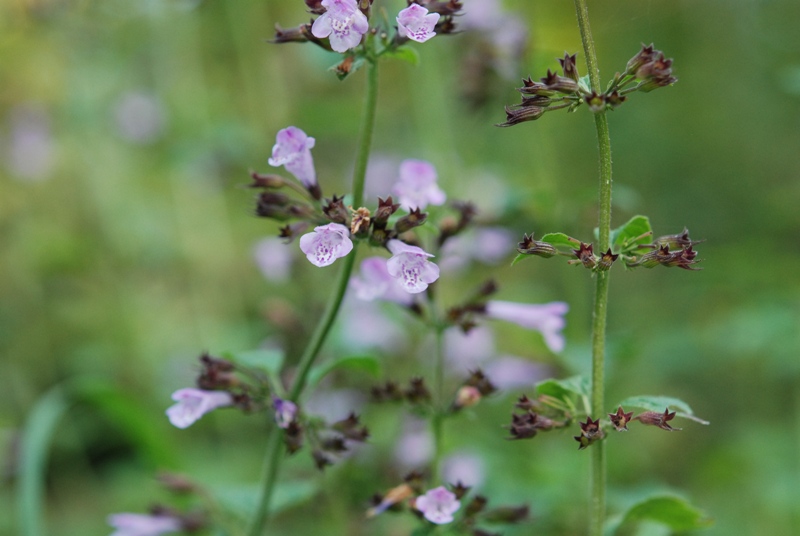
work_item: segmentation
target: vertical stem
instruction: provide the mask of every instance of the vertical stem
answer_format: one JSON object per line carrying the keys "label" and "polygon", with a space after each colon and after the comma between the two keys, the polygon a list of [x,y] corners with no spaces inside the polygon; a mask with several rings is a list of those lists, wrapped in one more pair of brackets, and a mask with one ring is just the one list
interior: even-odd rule
{"label": "vertical stem", "polygon": [[[592,393],[591,402],[593,418],[598,419],[604,414],[604,363],[609,280],[609,272],[597,272],[592,327]],[[598,145],[600,175],[599,180],[599,252],[605,252],[609,247],[611,217],[612,169],[610,138],[608,123],[605,110],[594,114]],[[602,536],[605,517],[606,465],[605,443],[601,441],[593,446],[591,468],[590,536]],[[591,86],[594,91],[601,91],[599,71],[595,48],[588,17],[588,10],[586,0],[574,0]]]}
{"label": "vertical stem", "polygon": [[[355,242],[353,250],[344,260],[326,309],[300,359],[296,376],[289,392],[289,399],[294,401],[298,400],[306,386],[308,374],[338,315],[355,262],[358,244]],[[367,83],[365,103],[362,118],[359,143],[357,150],[352,187],[353,195],[353,206],[358,207],[362,204],[366,169],[370,151],[376,112],[378,85],[377,60],[368,60],[367,65]],[[268,512],[272,494],[277,478],[281,461],[282,431],[275,428],[270,432],[267,444],[261,490],[256,511],[248,532],[249,536],[261,536],[268,520]]]}
{"label": "vertical stem", "polygon": [[431,478],[435,481],[438,477],[438,471],[442,453],[443,431],[443,422],[446,409],[445,405],[444,384],[444,345],[443,328],[437,321],[435,330],[436,344],[435,354],[434,377],[434,413],[432,419],[432,426],[434,441],[434,453],[431,470]]}

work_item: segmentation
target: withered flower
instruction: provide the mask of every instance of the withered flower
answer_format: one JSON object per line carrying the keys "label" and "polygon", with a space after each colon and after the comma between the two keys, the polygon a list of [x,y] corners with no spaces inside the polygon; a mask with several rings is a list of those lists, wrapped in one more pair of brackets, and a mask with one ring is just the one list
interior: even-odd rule
{"label": "withered flower", "polygon": [[683,429],[671,427],[667,422],[674,419],[676,412],[670,412],[668,407],[663,414],[657,412],[649,411],[644,412],[636,416],[631,420],[637,420],[643,424],[657,426],[662,429],[668,431],[679,431]]}
{"label": "withered flower", "polygon": [[532,106],[521,107],[517,108],[506,106],[505,111],[507,117],[505,123],[495,125],[499,127],[509,127],[523,122],[532,121],[540,118],[544,114],[546,110],[544,107]]}
{"label": "withered flower", "polygon": [[592,93],[584,97],[584,100],[592,112],[596,113],[600,112],[604,110],[606,106],[606,96],[603,94],[599,94],[595,91],[592,91]]}
{"label": "withered flower", "polygon": [[591,417],[587,417],[587,421],[584,423],[580,423],[581,435],[573,437],[575,440],[579,442],[579,451],[586,448],[597,441],[603,439],[605,435],[603,431],[600,427],[600,419],[593,421]]}
{"label": "withered flower", "polygon": [[541,78],[541,82],[550,90],[565,94],[574,94],[578,92],[578,85],[576,80],[564,76],[560,76],[548,69],[546,77]]}
{"label": "withered flower", "polygon": [[625,413],[622,407],[620,406],[615,414],[608,414],[613,426],[614,426],[617,431],[628,431],[627,423],[630,422],[633,414],[633,412]]}
{"label": "withered flower", "polygon": [[523,240],[518,243],[517,251],[522,254],[528,254],[540,256],[546,258],[552,257],[557,254],[557,249],[552,245],[546,242],[534,240],[534,233],[529,234],[531,235],[524,234]]}
{"label": "withered flower", "polygon": [[420,208],[415,208],[410,211],[408,215],[402,217],[395,223],[394,231],[398,234],[400,234],[424,224],[427,218],[427,213],[422,213]]}
{"label": "withered flower", "polygon": [[362,236],[366,234],[369,229],[370,223],[370,211],[366,208],[362,207],[354,210],[350,225],[350,230],[352,235],[358,235]]}
{"label": "withered flower", "polygon": [[394,203],[392,196],[388,196],[385,200],[378,197],[378,207],[373,218],[373,227],[376,229],[385,229],[389,218],[399,209],[400,205],[399,203]]}
{"label": "withered flower", "polygon": [[578,82],[580,77],[577,70],[576,63],[577,53],[570,56],[569,54],[565,52],[564,58],[558,60],[562,68],[564,76]]}
{"label": "withered flower", "polygon": [[618,254],[613,254],[610,248],[603,254],[600,259],[596,266],[596,270],[601,271],[605,271],[609,270],[614,262],[616,261],[619,256]]}
{"label": "withered flower", "polygon": [[581,242],[579,249],[573,251],[578,260],[587,268],[592,269],[596,266],[597,262],[596,258],[593,252],[593,245]]}
{"label": "withered flower", "polygon": [[322,207],[323,212],[328,219],[332,222],[344,225],[349,224],[350,216],[343,202],[344,196],[339,197],[334,194],[332,198]]}

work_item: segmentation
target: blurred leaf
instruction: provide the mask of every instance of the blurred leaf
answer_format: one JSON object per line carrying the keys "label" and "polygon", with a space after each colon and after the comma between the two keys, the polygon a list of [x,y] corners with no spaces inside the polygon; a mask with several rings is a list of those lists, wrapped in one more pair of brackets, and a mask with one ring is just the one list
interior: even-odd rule
{"label": "blurred leaf", "polygon": [[687,531],[707,527],[713,522],[703,512],[681,497],[668,495],[647,498],[635,504],[624,514],[608,523],[605,530],[605,534],[613,536],[621,527],[645,521],[653,521],[667,526],[674,531]]}
{"label": "blurred leaf", "polygon": [[[257,506],[261,487],[260,484],[236,485],[214,486],[211,491],[221,507],[235,516],[248,521],[253,515]],[[298,480],[278,483],[275,487],[270,504],[270,514],[272,515],[310,500],[318,492],[318,487],[315,482],[307,480]]]}
{"label": "blurred leaf", "polygon": [[20,480],[16,492],[21,535],[26,536],[39,536],[43,534],[44,508],[44,490],[48,453],[53,435],[60,420],[70,407],[71,403],[60,386],[52,389],[39,398],[29,415],[23,430],[20,448]]}
{"label": "blurred leaf", "polygon": [[548,243],[557,248],[565,248],[570,250],[570,252],[577,247],[579,247],[581,243],[580,241],[565,234],[560,232],[556,233],[548,233],[541,237],[540,241]]}
{"label": "blurred leaf", "polygon": [[624,408],[631,406],[641,408],[650,411],[663,412],[666,408],[676,412],[676,416],[686,418],[705,425],[711,424],[710,423],[695,416],[691,408],[683,401],[673,397],[641,395],[627,398],[618,404]]}
{"label": "blurred leaf", "polygon": [[632,253],[638,250],[640,245],[652,243],[652,231],[649,219],[647,216],[636,215],[623,225],[611,231],[609,241],[615,253]]}
{"label": "blurred leaf", "polygon": [[284,361],[284,354],[280,350],[270,349],[259,349],[247,351],[231,353],[224,353],[225,357],[230,359],[243,366],[258,369],[266,372],[272,379],[278,380]]}
{"label": "blurred leaf", "polygon": [[587,75],[580,77],[578,81],[578,85],[584,89],[587,93],[591,93],[592,91],[590,79],[590,77],[587,73]]}
{"label": "blurred leaf", "polygon": [[575,395],[583,400],[585,406],[588,406],[588,399],[590,391],[590,383],[588,378],[581,376],[574,376],[563,380],[553,379],[548,379],[536,384],[536,390],[538,395],[547,395],[560,400],[567,401]]}
{"label": "blurred leaf", "polygon": [[385,52],[383,55],[387,57],[396,59],[407,62],[415,66],[419,65],[420,57],[416,49],[405,46],[400,46],[394,50]]}
{"label": "blurred leaf", "polygon": [[[329,70],[334,72],[339,80],[343,80],[363,67],[365,60],[362,56],[347,57],[342,61],[330,67]],[[348,66],[347,61],[351,61]]]}
{"label": "blurred leaf", "polygon": [[381,366],[379,360],[373,356],[366,355],[362,356],[351,356],[327,362],[312,368],[308,377],[308,386],[311,387],[317,384],[329,373],[338,368],[344,368],[354,370],[360,370],[368,373],[373,376],[379,376],[381,371]]}
{"label": "blurred leaf", "polygon": [[529,255],[520,253],[513,259],[511,265],[512,267],[520,261],[524,259],[533,257],[536,255]]}

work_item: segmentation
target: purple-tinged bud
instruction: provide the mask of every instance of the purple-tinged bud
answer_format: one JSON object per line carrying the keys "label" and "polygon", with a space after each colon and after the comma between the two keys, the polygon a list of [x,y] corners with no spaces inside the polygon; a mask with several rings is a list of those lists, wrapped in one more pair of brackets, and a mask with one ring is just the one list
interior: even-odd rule
{"label": "purple-tinged bud", "polygon": [[526,411],[536,409],[534,408],[539,405],[534,401],[530,400],[527,396],[528,395],[522,394],[515,405],[516,408]]}
{"label": "purple-tinged bud", "polygon": [[470,517],[474,516],[484,510],[488,502],[487,498],[481,495],[476,495],[470,502],[467,506],[465,510],[465,516]]}
{"label": "purple-tinged bud", "polygon": [[427,213],[422,213],[419,208],[415,208],[410,211],[408,215],[402,217],[395,223],[394,230],[396,234],[401,234],[414,228],[423,225],[427,218]]}
{"label": "purple-tinged bud", "polygon": [[482,397],[481,393],[478,388],[468,385],[463,385],[457,392],[453,407],[454,410],[459,410],[463,408],[473,406],[479,403]]}
{"label": "purple-tinged bud", "polygon": [[635,74],[641,66],[654,60],[659,51],[655,50],[652,43],[648,46],[643,44],[641,50],[633,57],[629,60],[626,66],[626,75]]}
{"label": "purple-tinged bud", "polygon": [[684,248],[679,251],[671,252],[668,245],[663,245],[656,250],[643,255],[637,260],[634,258],[626,262],[627,266],[632,267],[643,266],[647,268],[652,268],[660,264],[666,267],[677,267],[688,270],[694,271],[701,270],[691,266],[700,261],[695,260],[697,254],[691,246]]}
{"label": "purple-tinged bud", "polygon": [[512,413],[512,421],[509,429],[512,437],[507,438],[511,440],[522,439],[526,439],[534,437],[538,431],[548,431],[557,428],[565,427],[565,423],[552,420],[537,413],[529,409],[525,414],[521,415]]}
{"label": "purple-tinged bud", "polygon": [[303,24],[297,27],[285,29],[281,28],[277,23],[275,26],[275,36],[270,42],[274,44],[295,43],[301,43],[309,41],[310,31],[310,26],[307,24]]}
{"label": "purple-tinged bud", "polygon": [[344,196],[338,197],[334,194],[332,199],[328,200],[326,204],[322,206],[322,210],[326,217],[332,222],[345,225],[349,223],[350,215],[343,202]]}
{"label": "purple-tinged bud", "polygon": [[612,424],[617,431],[628,431],[627,425],[632,419],[633,412],[625,413],[622,407],[620,406],[615,414],[608,414]]}
{"label": "purple-tinged bud", "polygon": [[251,170],[250,175],[253,181],[249,186],[250,188],[273,189],[278,189],[286,185],[285,179],[279,175],[273,174],[261,174]]}
{"label": "purple-tinged bud", "polygon": [[309,226],[309,222],[300,222],[292,224],[288,224],[283,227],[279,229],[279,238],[284,238],[287,244],[293,241],[297,237],[305,233]]}
{"label": "purple-tinged bud", "polygon": [[654,240],[654,244],[658,246],[667,246],[672,249],[684,248],[685,247],[689,247],[702,242],[705,240],[694,241],[690,239],[688,228],[684,228],[684,230],[680,233],[672,235],[667,235],[659,237]]}
{"label": "purple-tinged bud", "polygon": [[506,120],[504,123],[494,125],[500,127],[509,127],[521,123],[538,119],[545,113],[546,109],[545,107],[531,106],[516,108],[505,106]]}
{"label": "purple-tinged bud", "polygon": [[546,242],[538,241],[534,240],[534,232],[530,235],[524,234],[523,240],[518,243],[517,251],[522,254],[537,255],[545,258],[549,258],[557,254],[557,249],[552,245]]}
{"label": "purple-tinged bud", "polygon": [[257,197],[256,214],[259,217],[269,218],[279,220],[286,220],[291,218],[292,214],[288,207],[291,200],[287,195],[273,192],[263,192]]}
{"label": "purple-tinged bud", "polygon": [[390,380],[389,380],[382,386],[373,386],[370,391],[372,399],[376,402],[393,401],[399,401],[403,399],[404,395],[398,384]]}
{"label": "purple-tinged bud", "polygon": [[574,439],[579,442],[579,451],[586,448],[597,441],[603,439],[605,435],[599,424],[601,420],[592,421],[591,417],[587,417],[587,421],[584,423],[579,423],[581,428],[581,436],[575,436]]}
{"label": "purple-tinged bud", "polygon": [[500,523],[511,524],[520,523],[529,517],[529,508],[526,504],[519,506],[505,506],[491,509],[482,516],[482,520],[483,520],[489,523]]}
{"label": "purple-tinged bud", "polygon": [[620,256],[617,254],[613,254],[610,248],[601,257],[594,270],[601,271],[606,271],[610,269],[612,265],[617,259]]}
{"label": "purple-tinged bud", "polygon": [[639,87],[639,91],[648,92],[659,87],[664,87],[677,82],[677,78],[671,76],[672,72],[672,59],[666,59],[662,53],[659,53],[658,57],[640,67],[636,72],[636,77],[646,82]]}
{"label": "purple-tinged bud", "polygon": [[317,15],[325,14],[326,8],[322,6],[322,0],[305,0],[306,5],[308,8],[310,13]]}
{"label": "purple-tinged bud", "polygon": [[553,103],[553,98],[541,95],[525,96],[523,94],[522,101],[520,104],[514,106],[515,108],[534,107],[546,107]]}
{"label": "purple-tinged bud", "polygon": [[394,203],[391,195],[385,199],[378,198],[378,207],[373,218],[373,227],[377,229],[385,229],[387,223],[390,217],[399,209],[400,205],[399,203]]}
{"label": "purple-tinged bud", "polygon": [[281,399],[273,396],[273,408],[275,412],[275,421],[280,428],[287,429],[292,422],[296,420],[298,410],[297,405],[290,401]]}
{"label": "purple-tinged bud", "polygon": [[564,58],[558,60],[562,68],[564,76],[571,79],[577,83],[580,77],[577,70],[576,63],[577,53],[570,56],[569,54],[565,52]]}
{"label": "purple-tinged bud", "polygon": [[680,431],[680,428],[674,428],[668,424],[668,421],[673,420],[677,412],[670,412],[668,407],[663,414],[657,412],[649,411],[644,412],[636,416],[631,420],[637,420],[643,424],[657,426],[662,429],[668,431]]}
{"label": "purple-tinged bud", "polygon": [[574,94],[578,92],[579,87],[577,81],[570,78],[560,76],[548,69],[546,77],[541,78],[541,82],[550,90],[565,94]]}
{"label": "purple-tinged bud", "polygon": [[455,484],[450,484],[450,490],[459,500],[465,496],[466,496],[472,487],[464,485],[460,480]]}
{"label": "purple-tinged bud", "polygon": [[427,388],[422,377],[415,377],[410,380],[408,389],[403,392],[406,399],[412,404],[416,404],[430,401],[432,397],[430,392]]}
{"label": "purple-tinged bud", "polygon": [[517,90],[524,95],[532,95],[544,97],[551,97],[556,95],[556,91],[547,87],[546,85],[540,82],[533,82],[530,76],[526,79],[523,79],[523,87],[517,88]]}
{"label": "purple-tinged bud", "polygon": [[593,248],[592,244],[582,243],[578,249],[573,251],[578,260],[587,268],[594,269],[597,263],[597,259],[593,252]]}
{"label": "purple-tinged bud", "polygon": [[627,96],[620,95],[618,91],[614,90],[609,94],[605,96],[606,101],[612,108],[616,108],[620,106],[624,102],[627,100]]}
{"label": "purple-tinged bud", "polygon": [[597,113],[605,110],[606,106],[606,99],[605,95],[598,94],[595,90],[589,95],[585,95],[584,100],[589,108],[593,113]]}
{"label": "purple-tinged bud", "polygon": [[481,369],[470,371],[470,376],[465,383],[465,385],[477,388],[479,392],[482,396],[488,396],[496,391],[496,387],[491,382]]}
{"label": "purple-tinged bud", "polygon": [[351,235],[363,237],[368,233],[370,225],[370,212],[367,208],[361,207],[354,211],[350,224]]}

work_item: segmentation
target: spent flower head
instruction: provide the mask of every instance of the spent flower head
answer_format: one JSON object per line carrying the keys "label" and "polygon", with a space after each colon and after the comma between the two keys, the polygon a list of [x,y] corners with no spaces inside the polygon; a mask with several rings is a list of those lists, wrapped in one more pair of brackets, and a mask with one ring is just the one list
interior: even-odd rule
{"label": "spent flower head", "polygon": [[332,264],[336,259],[344,257],[352,251],[353,245],[349,237],[349,231],[346,226],[336,223],[331,223],[323,226],[317,226],[313,232],[303,235],[299,241],[300,248],[306,255],[309,261],[316,266],[323,267]]}

